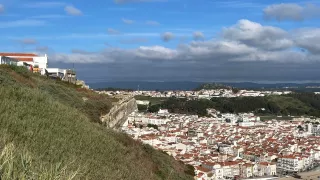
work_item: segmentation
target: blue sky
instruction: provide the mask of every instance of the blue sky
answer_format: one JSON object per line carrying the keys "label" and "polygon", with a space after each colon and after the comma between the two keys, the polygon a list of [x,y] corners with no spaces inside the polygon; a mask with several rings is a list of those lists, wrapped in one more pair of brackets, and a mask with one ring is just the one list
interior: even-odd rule
{"label": "blue sky", "polygon": [[[276,64],[278,68],[280,62],[276,62],[272,59],[283,52],[288,53],[293,50],[306,49],[307,53],[300,54],[314,62],[319,57],[315,48],[305,44],[306,39],[293,40],[287,36],[293,36],[292,32],[299,31],[299,35],[308,33],[302,29],[311,29],[316,39],[320,36],[318,32],[319,24],[319,14],[315,10],[320,10],[318,1],[287,1],[263,0],[257,1],[249,0],[121,0],[116,2],[112,0],[76,1],[0,0],[0,46],[3,52],[28,52],[39,51],[50,54],[54,65],[63,65],[69,63],[79,63],[79,72],[83,79],[96,79],[106,76],[108,80],[113,79],[111,75],[104,72],[111,66],[119,67],[122,63],[134,67],[140,63],[142,63],[127,76],[139,80],[140,67],[147,67],[151,69],[150,74],[159,70],[156,76],[151,74],[146,76],[156,79],[160,79],[166,75],[175,76],[179,79],[205,79],[214,80],[215,75],[210,76],[210,69],[207,73],[201,70],[204,60],[198,63],[203,58],[209,59],[218,58],[225,59],[224,63],[205,61],[214,66],[232,69],[231,63],[235,60],[230,58],[231,52],[220,56],[221,52],[212,52],[200,57],[199,52],[195,53],[193,51],[201,49],[201,53],[210,49],[206,44],[216,45],[225,41],[231,41],[237,44],[231,51],[246,46],[247,50],[255,48],[257,52],[250,51],[245,60],[241,58],[242,65],[237,65],[238,69],[245,68],[252,65],[252,55],[259,53],[258,59],[264,59],[262,65],[266,67],[263,63],[270,62],[267,66]],[[287,33],[273,34],[269,35],[295,43],[289,47],[283,48],[271,47],[268,43],[272,38],[261,39],[265,34],[272,31],[269,27],[276,28]],[[255,34],[253,28],[248,35],[241,29],[242,25],[252,28],[252,23],[257,23],[267,30],[258,31],[257,37],[244,40],[229,33],[236,33],[248,36]],[[93,69],[95,65],[99,68],[99,73],[89,78],[88,63]],[[115,79],[128,79],[122,74],[117,76],[115,72],[111,72]],[[242,73],[233,75],[246,80],[250,76]],[[187,57],[190,62],[181,61],[183,55],[192,52]],[[267,45],[272,49],[276,48],[278,52],[265,50]],[[231,79],[226,75],[218,75],[220,79]],[[129,61],[123,54],[136,57]],[[177,71],[184,66],[189,71],[183,72]],[[160,68],[164,68],[166,73],[162,74]],[[261,80],[269,80],[261,75]],[[260,45],[256,43],[261,41],[266,41]],[[305,80],[313,79],[306,76]],[[270,55],[270,59],[263,58]],[[284,77],[290,75],[285,73]],[[160,56],[155,58],[155,54]],[[83,59],[91,59],[87,61]]]}

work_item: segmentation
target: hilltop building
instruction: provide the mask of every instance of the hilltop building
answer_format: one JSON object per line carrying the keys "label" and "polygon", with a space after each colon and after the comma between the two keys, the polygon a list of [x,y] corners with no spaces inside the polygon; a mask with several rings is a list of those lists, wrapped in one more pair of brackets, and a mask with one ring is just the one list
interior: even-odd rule
{"label": "hilltop building", "polygon": [[29,69],[36,73],[40,73],[42,75],[46,75],[53,78],[59,78],[62,80],[67,81],[71,83],[76,84],[77,80],[75,71],[70,69],[50,68],[48,68],[48,57],[46,54],[43,56],[38,55],[34,53],[0,53],[0,64],[4,64],[22,66],[31,67],[33,67]]}
{"label": "hilltop building", "polygon": [[45,70],[48,66],[48,58],[46,54],[44,56],[40,56],[36,54],[32,53],[0,53],[1,61],[0,65],[1,64],[13,64],[22,66],[25,64],[27,64],[37,68],[36,70],[43,73],[44,75]]}

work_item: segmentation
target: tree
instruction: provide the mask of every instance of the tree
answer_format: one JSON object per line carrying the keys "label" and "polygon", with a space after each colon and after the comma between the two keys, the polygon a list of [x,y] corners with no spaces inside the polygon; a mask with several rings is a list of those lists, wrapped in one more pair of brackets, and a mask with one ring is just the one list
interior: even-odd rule
{"label": "tree", "polygon": [[148,124],[147,127],[151,128],[151,127],[155,129],[158,129],[158,126],[153,124]]}
{"label": "tree", "polygon": [[159,104],[155,105],[149,106],[148,111],[152,113],[155,113],[159,111],[160,109],[160,105]]}
{"label": "tree", "polygon": [[304,129],[300,124],[297,128],[300,130],[298,131],[304,131]]}
{"label": "tree", "polygon": [[149,106],[145,105],[138,104],[137,106],[139,111],[143,111],[143,112],[147,110],[149,108],[147,107]]}
{"label": "tree", "polygon": [[232,92],[235,94],[237,94],[239,91],[240,90],[236,88],[232,88]]}

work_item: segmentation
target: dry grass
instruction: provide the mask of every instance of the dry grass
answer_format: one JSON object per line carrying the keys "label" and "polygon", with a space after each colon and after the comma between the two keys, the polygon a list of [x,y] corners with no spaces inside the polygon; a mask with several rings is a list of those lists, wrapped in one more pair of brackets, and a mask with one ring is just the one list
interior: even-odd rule
{"label": "dry grass", "polygon": [[40,180],[55,180],[59,179],[64,180],[72,180],[78,178],[79,172],[77,171],[73,172],[69,172],[67,166],[63,166],[60,163],[50,167],[43,166],[34,162],[32,156],[27,151],[23,150],[24,151],[17,150],[15,146],[11,143],[8,143],[2,150],[0,157],[0,176],[2,180],[29,180],[33,179]]}

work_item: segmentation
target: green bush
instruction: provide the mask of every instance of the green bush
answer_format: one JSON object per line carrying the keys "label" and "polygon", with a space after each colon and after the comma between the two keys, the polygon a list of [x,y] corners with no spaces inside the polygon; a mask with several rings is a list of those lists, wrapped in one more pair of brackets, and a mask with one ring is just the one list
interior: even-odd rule
{"label": "green bush", "polygon": [[138,104],[137,106],[139,111],[145,112],[146,110],[147,112],[148,107],[149,106],[145,105]]}

